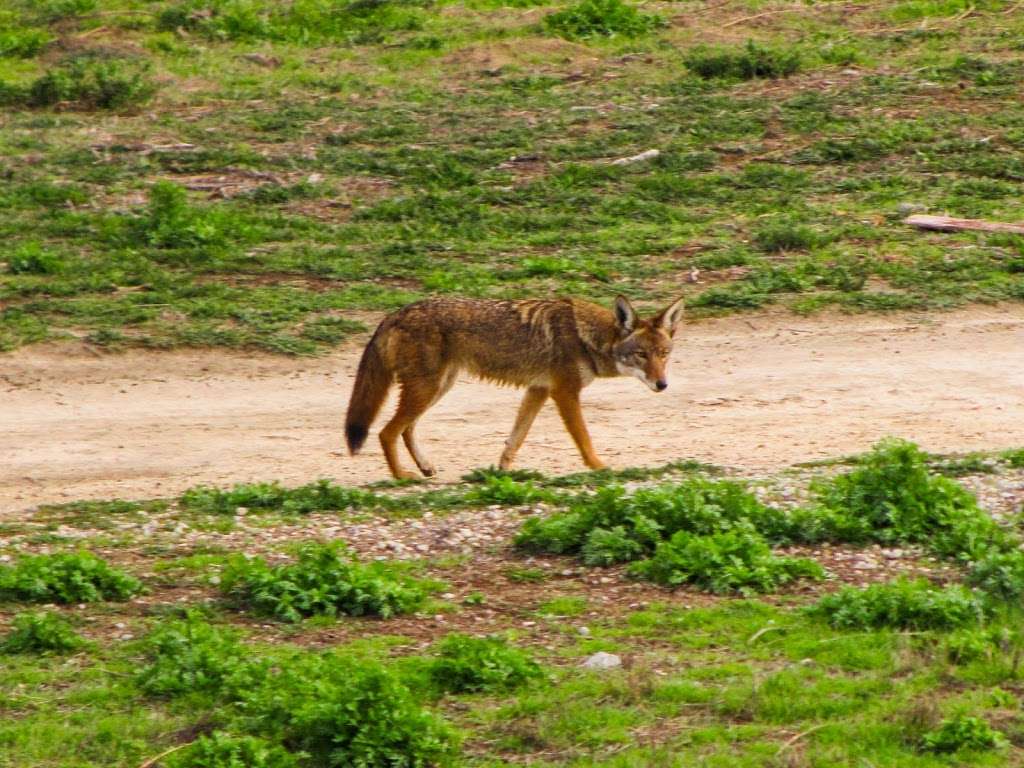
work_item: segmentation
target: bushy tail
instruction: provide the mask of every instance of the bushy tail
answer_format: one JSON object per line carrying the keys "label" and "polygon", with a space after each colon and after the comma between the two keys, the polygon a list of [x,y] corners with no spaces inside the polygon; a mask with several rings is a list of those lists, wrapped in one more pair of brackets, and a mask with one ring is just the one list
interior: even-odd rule
{"label": "bushy tail", "polygon": [[346,439],[350,454],[356,454],[362,447],[367,437],[369,429],[385,400],[392,378],[377,347],[377,334],[376,332],[362,354],[347,412],[345,428]]}

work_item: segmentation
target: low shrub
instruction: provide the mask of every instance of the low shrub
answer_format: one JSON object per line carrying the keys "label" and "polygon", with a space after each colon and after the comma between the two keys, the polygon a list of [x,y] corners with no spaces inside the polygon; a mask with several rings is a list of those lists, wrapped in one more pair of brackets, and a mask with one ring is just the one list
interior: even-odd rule
{"label": "low shrub", "polygon": [[11,630],[0,642],[0,653],[30,653],[34,654],[65,653],[77,650],[85,644],[85,640],[77,634],[67,620],[55,613],[49,612],[28,613],[18,613],[13,619]]}
{"label": "low shrub", "polygon": [[551,492],[536,487],[530,480],[518,481],[510,476],[498,476],[490,475],[485,477],[478,487],[471,489],[466,496],[466,500],[470,503],[486,504],[519,505],[551,500],[554,496]]}
{"label": "low shrub", "polygon": [[1005,451],[1000,457],[1012,468],[1024,468],[1024,448]]}
{"label": "low shrub", "polygon": [[41,29],[29,28],[15,28],[11,29],[0,30],[0,57],[21,58],[32,58],[39,54],[53,38],[50,34]]}
{"label": "low shrub", "polygon": [[987,554],[991,548],[1002,550],[1010,544],[1010,536],[979,507],[974,496],[953,480],[930,472],[927,455],[912,443],[900,440],[886,440],[875,446],[852,472],[812,484],[819,505],[851,523],[847,530],[852,534],[859,526],[868,541],[883,543],[921,543],[943,556],[971,560]]}
{"label": "low shrub", "polygon": [[336,511],[359,508],[379,501],[375,494],[367,491],[334,485],[325,479],[289,490],[276,483],[239,484],[227,491],[209,487],[195,487],[185,492],[180,499],[183,508],[192,511],[214,514],[235,514],[239,507],[251,510],[272,510],[298,514],[306,514],[319,511]]}
{"label": "low shrub", "polygon": [[790,76],[798,71],[801,65],[801,57],[796,50],[784,50],[761,46],[749,40],[742,49],[728,48],[698,48],[686,56],[685,63],[692,72],[702,78],[711,79],[716,78],[745,80],[756,79],[776,79]]}
{"label": "low shrub", "polygon": [[305,753],[309,764],[329,768],[420,768],[451,766],[458,752],[457,736],[445,722],[420,706],[408,688],[393,674],[375,662],[326,654],[322,656],[299,658],[274,670],[258,684],[240,694],[234,726],[239,730],[256,734],[282,744],[291,751]]}
{"label": "low shrub", "polygon": [[809,614],[824,619],[834,628],[863,630],[885,628],[916,630],[945,630],[979,625],[985,616],[985,607],[980,596],[960,585],[939,588],[924,580],[900,579],[892,583],[873,585],[866,588],[847,587],[833,594],[825,596],[807,609]]}
{"label": "low shrub", "polygon": [[265,739],[251,736],[236,736],[220,731],[202,736],[184,750],[165,758],[162,762],[168,768],[299,768],[299,758],[281,746]]}
{"label": "low shrub", "polygon": [[[622,553],[627,547],[635,552],[637,557],[653,552],[655,545],[680,530],[702,535],[728,530],[740,521],[748,521],[772,542],[787,542],[795,532],[793,522],[785,512],[764,506],[741,485],[733,482],[692,479],[680,483],[640,489],[631,493],[616,485],[602,487],[593,495],[583,494],[572,500],[568,509],[543,517],[533,517],[526,521],[516,539],[516,545],[524,550],[559,554],[580,553],[589,542],[591,551],[598,558],[602,543]],[[594,531],[612,532],[618,529],[615,535],[591,539]],[[639,550],[622,544],[622,536],[639,545]]]}
{"label": "low shrub", "polygon": [[307,0],[303,2],[282,4],[271,0],[181,0],[161,10],[156,19],[157,29],[170,31],[183,29],[213,40],[261,40],[284,41],[300,44],[329,41],[344,44],[381,42],[384,32],[417,30],[423,28],[422,7],[430,4],[429,0]]}
{"label": "low shrub", "polygon": [[1024,552],[1019,550],[990,552],[982,556],[970,566],[966,579],[967,583],[980,589],[997,599],[1005,601],[1017,601],[1024,595]]}
{"label": "low shrub", "polygon": [[150,78],[147,64],[134,60],[78,55],[52,68],[28,86],[21,98],[25,105],[32,107],[43,107],[64,104],[85,110],[104,109],[120,109],[141,105],[150,100],[156,91],[156,86]]}
{"label": "low shrub", "polygon": [[227,678],[238,671],[246,662],[247,656],[239,642],[237,631],[210,626],[199,614],[189,613],[183,620],[173,621],[159,627],[144,640],[148,663],[136,675],[136,682],[140,689],[151,696],[173,696],[195,692],[219,693]]}
{"label": "low shrub", "polygon": [[981,718],[960,714],[942,722],[938,728],[925,734],[922,739],[922,750],[939,753],[950,753],[963,750],[985,751],[1006,747],[1009,743],[1002,733],[992,728],[986,721]]}
{"label": "low shrub", "polygon": [[592,529],[587,536],[581,549],[581,556],[584,563],[591,566],[608,566],[613,564],[635,560],[642,556],[645,547],[630,536],[622,525],[610,529],[600,528]]}
{"label": "low shrub", "polygon": [[297,621],[306,616],[320,615],[335,616],[339,615],[388,617],[414,611],[421,606],[430,592],[437,590],[437,585],[410,577],[396,564],[381,562],[362,564],[341,544],[308,543],[299,552],[297,562],[273,567],[261,558],[248,559],[242,555],[232,558],[222,577],[222,590],[236,605],[285,621]]}
{"label": "low shrub", "polygon": [[577,4],[551,14],[544,19],[544,26],[549,32],[569,40],[583,40],[602,37],[636,37],[646,34],[655,29],[666,25],[666,21],[659,15],[641,12],[635,7],[618,0],[583,0]]}
{"label": "low shrub", "polygon": [[733,530],[701,536],[679,531],[668,541],[659,544],[652,557],[631,566],[630,574],[671,586],[692,584],[715,593],[734,593],[768,592],[801,578],[820,579],[825,575],[822,567],[813,560],[775,556],[763,538],[751,527],[738,526]]}
{"label": "low shrub", "polygon": [[23,275],[54,275],[63,272],[66,266],[63,260],[59,255],[44,249],[37,242],[28,242],[15,249],[8,259],[7,271],[12,274]]}
{"label": "low shrub", "polygon": [[992,629],[963,629],[951,633],[943,639],[942,646],[946,659],[952,664],[964,664],[983,659],[990,659],[1000,647],[1000,639]]}
{"label": "low shrub", "polygon": [[762,250],[769,253],[775,253],[789,251],[809,250],[821,244],[825,240],[820,234],[808,226],[788,221],[775,221],[765,223],[755,230],[753,237],[755,244]]}
{"label": "low shrub", "polygon": [[142,583],[131,575],[112,567],[103,560],[88,552],[83,552],[21,557],[13,566],[0,566],[0,600],[63,604],[126,599],[142,591]]}
{"label": "low shrub", "polygon": [[466,693],[502,691],[513,689],[541,675],[541,668],[526,652],[509,645],[504,639],[496,637],[478,638],[452,634],[437,645],[437,657],[432,663],[429,669],[431,679],[439,689],[453,693]]}
{"label": "low shrub", "polygon": [[212,211],[194,207],[189,204],[185,188],[170,181],[162,180],[157,182],[150,188],[148,205],[144,215],[133,221],[130,230],[133,242],[163,248],[192,248],[222,246],[228,243],[234,233],[234,223]]}

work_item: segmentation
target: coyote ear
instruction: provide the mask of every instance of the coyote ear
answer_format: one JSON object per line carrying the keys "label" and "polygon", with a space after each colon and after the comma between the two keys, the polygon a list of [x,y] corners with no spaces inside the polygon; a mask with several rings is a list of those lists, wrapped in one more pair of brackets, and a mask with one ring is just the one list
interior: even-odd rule
{"label": "coyote ear", "polygon": [[617,322],[623,331],[627,334],[632,333],[636,325],[637,319],[637,315],[629,300],[620,295],[615,299],[615,314]]}
{"label": "coyote ear", "polygon": [[673,336],[684,315],[684,298],[681,297],[672,304],[666,308],[654,318],[653,323],[666,331]]}

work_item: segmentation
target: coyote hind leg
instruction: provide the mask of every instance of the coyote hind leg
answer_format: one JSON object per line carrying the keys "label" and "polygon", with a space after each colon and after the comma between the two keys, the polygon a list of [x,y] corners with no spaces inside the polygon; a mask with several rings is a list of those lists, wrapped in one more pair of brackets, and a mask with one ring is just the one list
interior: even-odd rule
{"label": "coyote hind leg", "polygon": [[419,417],[439,400],[450,390],[456,379],[456,371],[449,371],[443,375],[435,393],[420,413],[405,429],[401,434],[405,445],[417,466],[425,477],[432,477],[436,472],[435,466],[419,447],[416,441],[415,430]]}
{"label": "coyote hind leg", "polygon": [[433,404],[441,383],[438,379],[417,379],[403,383],[398,405],[395,415],[379,433],[379,437],[385,457],[392,475],[399,479],[416,479],[416,474],[403,468],[399,459],[397,449],[397,438],[408,431],[410,436],[405,438],[406,446],[412,444],[411,451],[418,464],[425,458],[419,451],[412,451],[416,446],[411,429],[422,414]]}
{"label": "coyote hind leg", "polygon": [[541,386],[531,386],[526,391],[517,414],[516,420],[500,459],[499,467],[504,470],[510,469],[514,461],[515,457],[534,421],[536,416],[546,401],[549,395],[549,388]]}

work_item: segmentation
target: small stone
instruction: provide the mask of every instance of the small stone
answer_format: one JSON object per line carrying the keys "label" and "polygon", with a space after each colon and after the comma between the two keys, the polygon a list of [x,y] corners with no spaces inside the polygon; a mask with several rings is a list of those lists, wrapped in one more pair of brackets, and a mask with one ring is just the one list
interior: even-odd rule
{"label": "small stone", "polygon": [[590,629],[586,626],[581,626],[577,628],[577,634],[582,637],[590,637],[591,633]]}
{"label": "small stone", "polygon": [[857,561],[852,567],[857,570],[874,570],[879,568],[878,564],[868,561]]}
{"label": "small stone", "polygon": [[897,212],[901,215],[907,215],[922,212],[927,210],[927,206],[917,203],[904,202],[897,205]]}
{"label": "small stone", "polygon": [[617,655],[604,652],[597,652],[584,661],[581,666],[586,669],[601,670],[608,670],[621,667],[622,663],[621,658]]}
{"label": "small stone", "polygon": [[241,516],[248,514],[249,510],[248,508],[243,506],[238,506],[235,511],[236,515]]}

